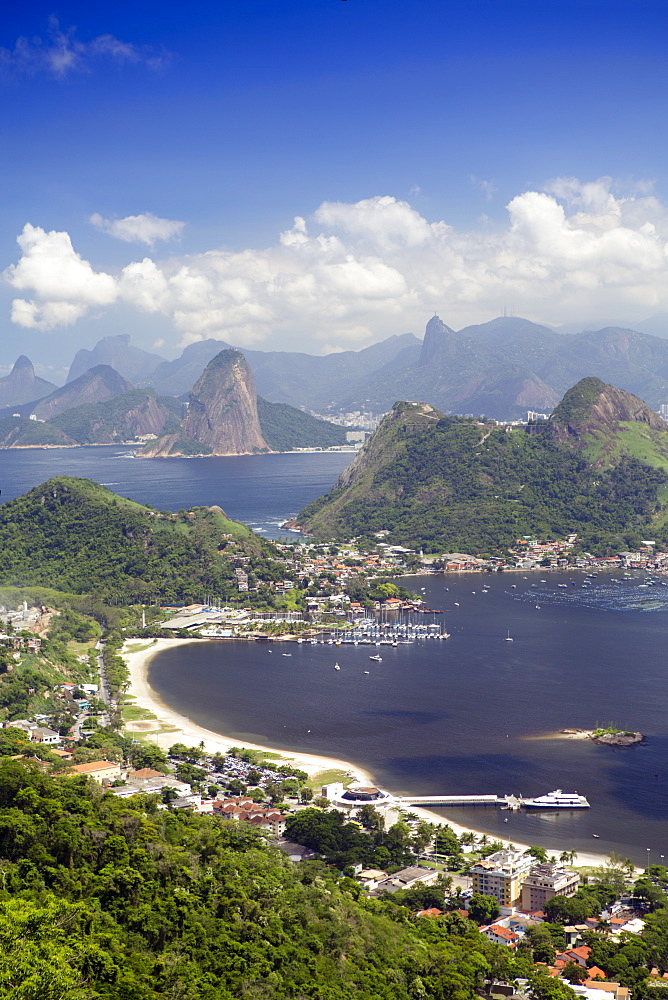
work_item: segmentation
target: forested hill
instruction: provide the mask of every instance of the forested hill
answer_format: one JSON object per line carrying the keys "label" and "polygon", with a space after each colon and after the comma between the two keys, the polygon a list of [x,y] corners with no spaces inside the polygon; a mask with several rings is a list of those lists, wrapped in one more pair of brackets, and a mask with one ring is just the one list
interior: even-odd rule
{"label": "forested hill", "polygon": [[578,447],[573,447],[564,409],[555,411],[554,420],[528,428],[506,429],[471,419],[445,416],[426,404],[397,403],[330,493],[305,508],[296,520],[319,538],[373,537],[374,531],[389,530],[389,541],[430,551],[489,553],[505,549],[523,535],[558,538],[575,531],[593,551],[634,549],[643,537],[668,541],[665,521],[668,496],[668,427],[639,400],[596,379],[585,379],[570,391],[577,423]]}
{"label": "forested hill", "polygon": [[248,556],[250,569],[263,566],[272,557],[273,547],[238,522],[229,520],[220,508],[199,508],[174,514],[160,512],[121,497],[89,480],[60,477],[50,480],[17,499],[0,506],[0,584],[40,586],[77,594],[86,593],[121,602],[155,596],[167,601],[200,601],[204,591],[224,597],[235,592],[234,559]]}
{"label": "forested hill", "polygon": [[[533,970],[529,959],[516,960],[510,950],[488,942],[473,922],[454,913],[438,920],[411,920],[407,908],[364,898],[360,886],[317,861],[295,865],[251,826],[183,811],[158,810],[157,796],[142,796],[126,801],[104,793],[85,777],[53,778],[13,761],[0,764],[0,854],[3,876],[0,891],[0,995],[17,1000],[223,1000],[250,998],[298,1000],[412,1000],[418,998],[473,1000],[486,975],[527,975]],[[563,988],[550,994],[563,999],[574,994]]]}

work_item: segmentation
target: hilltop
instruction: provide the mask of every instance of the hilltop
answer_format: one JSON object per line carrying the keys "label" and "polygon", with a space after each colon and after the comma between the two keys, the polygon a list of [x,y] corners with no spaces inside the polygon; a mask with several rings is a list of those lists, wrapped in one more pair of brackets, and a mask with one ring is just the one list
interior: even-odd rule
{"label": "hilltop", "polygon": [[508,547],[516,538],[530,534],[553,539],[575,532],[591,546],[631,549],[642,537],[661,537],[668,501],[668,426],[636,397],[594,379],[584,379],[567,394],[549,422],[510,430],[470,418],[448,417],[428,404],[397,402],[328,494],[306,507],[296,520],[318,538],[372,537],[376,531],[389,531],[390,542],[437,551],[490,552]]}
{"label": "hilltop", "polygon": [[224,597],[236,593],[233,561],[240,558],[251,568],[273,556],[273,548],[240,523],[230,520],[220,508],[201,507],[175,514],[160,512],[116,495],[108,489],[89,480],[58,476],[0,507],[0,544],[3,554],[0,584],[15,586],[41,586],[76,594],[93,593],[107,600],[126,602],[159,594],[163,599],[182,602],[201,600],[204,589]]}

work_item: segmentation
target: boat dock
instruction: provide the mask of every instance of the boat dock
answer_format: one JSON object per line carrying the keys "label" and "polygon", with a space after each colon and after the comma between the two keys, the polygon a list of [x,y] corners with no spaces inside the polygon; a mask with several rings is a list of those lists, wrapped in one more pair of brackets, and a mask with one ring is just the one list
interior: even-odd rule
{"label": "boat dock", "polygon": [[409,796],[396,796],[396,802],[402,806],[425,806],[430,805],[453,806],[457,805],[470,806],[507,806],[507,797],[500,797],[494,793],[490,795],[441,795]]}

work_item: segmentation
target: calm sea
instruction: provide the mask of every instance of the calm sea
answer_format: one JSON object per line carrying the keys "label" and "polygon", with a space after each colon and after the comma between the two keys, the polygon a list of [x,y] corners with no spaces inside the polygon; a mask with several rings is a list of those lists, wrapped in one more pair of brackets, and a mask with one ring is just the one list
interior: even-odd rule
{"label": "calm sea", "polygon": [[[511,814],[487,808],[447,810],[452,819],[524,842],[584,849],[615,850],[642,863],[668,855],[668,667],[665,654],[668,629],[668,586],[641,587],[642,577],[619,584],[602,575],[585,591],[580,576],[507,575],[408,579],[407,586],[424,589],[428,606],[443,609],[442,620],[453,637],[449,641],[381,648],[382,663],[373,663],[365,647],[291,645],[270,652],[259,644],[213,643],[167,651],[155,663],[150,680],[166,701],[201,724],[249,741],[342,757],[368,767],[380,783],[397,792],[506,793],[541,794],[558,787],[588,795],[592,809],[573,813]],[[132,460],[126,448],[81,448],[38,451],[0,451],[0,501],[10,500],[54,475],[84,476],[106,484],[117,493],[165,510],[213,503],[271,537],[281,536],[279,523],[328,489],[353,456],[337,452],[200,459]],[[590,727],[608,721],[647,733],[647,744],[623,750],[543,737],[565,727]],[[332,670],[335,657],[342,670]]]}
{"label": "calm sea", "polygon": [[[453,820],[519,841],[569,849],[616,851],[641,863],[668,855],[668,692],[665,648],[668,628],[668,586],[641,587],[642,577],[616,585],[605,575],[584,591],[581,576],[510,575],[485,577],[490,592],[482,593],[483,576],[408,579],[407,585],[424,588],[428,607],[441,608],[451,640],[381,648],[382,664],[369,661],[369,647],[276,645],[271,653],[264,644],[215,642],[169,650],[155,659],[150,682],[165,701],[199,723],[238,739],[341,757],[368,767],[381,785],[399,793],[463,793],[540,795],[556,788],[588,795],[592,809],[583,811],[514,814],[488,807],[444,810]],[[647,744],[617,750],[585,742],[546,738],[557,730],[574,727],[589,728],[610,722],[648,734]]]}
{"label": "calm sea", "polygon": [[11,500],[54,476],[65,475],[92,479],[105,485],[118,494],[163,510],[176,510],[197,505],[220,505],[231,518],[240,520],[267,537],[295,539],[295,535],[278,528],[283,521],[329,490],[340,473],[354,457],[350,452],[324,452],[223,457],[199,459],[133,459],[131,448],[99,447],[66,449],[0,450],[0,502]]}

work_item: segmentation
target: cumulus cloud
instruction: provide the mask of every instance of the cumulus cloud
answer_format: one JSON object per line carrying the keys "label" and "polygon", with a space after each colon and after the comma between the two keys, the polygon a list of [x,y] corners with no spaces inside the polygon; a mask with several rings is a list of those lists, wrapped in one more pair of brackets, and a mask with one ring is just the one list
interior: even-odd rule
{"label": "cumulus cloud", "polygon": [[138,46],[123,41],[110,34],[104,34],[87,41],[78,39],[75,28],[62,30],[57,19],[51,16],[46,37],[18,38],[13,48],[0,47],[0,68],[12,73],[44,73],[61,79],[72,73],[90,71],[95,62],[101,59],[107,59],[117,64],[135,64],[142,63],[152,69],[158,69],[165,65],[169,58],[169,53],[159,52],[148,46]]}
{"label": "cumulus cloud", "polygon": [[51,329],[58,326],[70,326],[93,306],[108,306],[117,300],[119,292],[114,276],[101,272],[95,272],[90,263],[75,252],[68,234],[64,232],[47,231],[27,223],[17,241],[22,252],[19,262],[6,270],[3,275],[12,287],[20,291],[31,291],[35,297],[31,300],[15,299],[12,305],[12,320],[20,326],[38,329]]}
{"label": "cumulus cloud", "polygon": [[95,228],[124,242],[139,243],[152,247],[158,242],[171,240],[179,237],[185,226],[185,222],[161,218],[149,213],[135,215],[113,220],[104,218],[101,214],[96,213],[90,216],[89,221]]}
{"label": "cumulus cloud", "polygon": [[16,324],[45,330],[73,323],[87,313],[119,301],[145,313],[165,315],[171,322],[182,345],[213,336],[242,346],[263,343],[273,346],[357,346],[390,334],[420,329],[435,310],[454,328],[501,314],[505,299],[513,302],[515,312],[537,321],[556,323],[614,315],[641,317],[668,306],[668,218],[665,206],[647,189],[621,193],[607,177],[585,184],[571,178],[559,178],[542,190],[521,192],[507,204],[507,224],[498,228],[487,223],[472,231],[457,230],[445,221],[426,219],[407,202],[383,195],[354,203],[324,202],[309,219],[302,215],[268,247],[235,251],[217,250],[160,261],[148,255],[113,274],[98,271],[74,251],[68,233],[50,233],[29,224],[19,238],[20,260],[4,272],[4,278],[18,293],[11,316]]}

